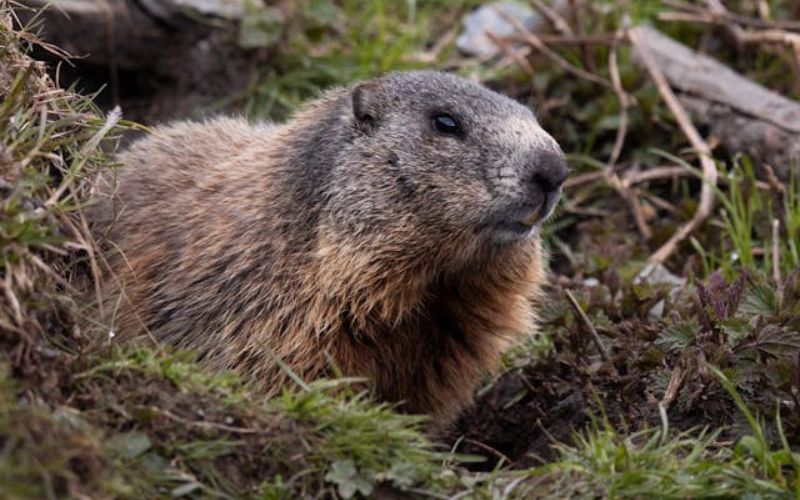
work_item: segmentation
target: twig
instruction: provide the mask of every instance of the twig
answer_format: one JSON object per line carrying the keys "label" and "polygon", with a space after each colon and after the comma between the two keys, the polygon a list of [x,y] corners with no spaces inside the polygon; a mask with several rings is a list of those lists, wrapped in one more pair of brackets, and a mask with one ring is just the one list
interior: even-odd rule
{"label": "twig", "polygon": [[167,410],[154,407],[149,408],[162,416],[185,425],[206,429],[215,429],[238,434],[258,434],[266,431],[249,428],[239,427],[208,421],[196,421],[187,419],[179,416]]}
{"label": "twig", "polygon": [[[569,0],[570,8],[570,12],[578,32],[583,33],[585,30],[583,11],[583,7],[580,0]],[[596,67],[594,61],[589,52],[587,44],[581,43],[579,46],[582,62],[587,69],[592,72],[596,72]]]}
{"label": "twig", "polygon": [[532,93],[539,103],[545,100],[545,94],[536,82],[534,69],[527,57],[530,53],[530,49],[527,47],[521,50],[511,45],[508,39],[504,37],[500,37],[489,31],[485,31],[487,38],[501,50],[505,56],[504,59],[510,58],[519,65],[528,76],[529,85]]}
{"label": "twig", "polygon": [[553,9],[541,0],[530,0],[533,7],[549,21],[555,29],[557,31],[563,35],[569,36],[573,35],[573,31],[567,22]]}
{"label": "twig", "polygon": [[607,164],[607,169],[613,168],[620,156],[623,148],[627,132],[628,122],[628,109],[630,105],[629,99],[622,86],[618,63],[618,46],[620,39],[625,37],[624,31],[619,31],[616,35],[609,52],[609,70],[613,89],[620,103],[619,124],[615,141],[612,151]]}
{"label": "twig", "polygon": [[574,187],[593,182],[603,179],[605,175],[605,171],[595,171],[591,172],[588,172],[569,177],[565,182],[564,185],[565,188],[569,188]]}
{"label": "twig", "polygon": [[667,211],[673,214],[677,214],[679,211],[677,207],[673,204],[668,202],[662,198],[646,190],[642,192],[642,196],[649,200],[651,204],[657,207]]}
{"label": "twig", "polygon": [[[789,211],[786,209],[787,205],[787,194],[786,187],[777,177],[771,165],[764,163],[763,168],[767,182],[768,189],[772,194],[776,201],[776,213],[783,213],[784,217],[788,217]],[[780,218],[774,218],[772,222],[772,247],[773,275],[776,285],[780,291],[782,287],[780,272]],[[788,218],[784,220],[784,224],[789,228],[789,222]]]}
{"label": "twig", "polygon": [[[724,25],[734,37],[739,44],[752,43],[780,43],[786,45],[791,48],[796,63],[800,65],[800,34],[788,32],[780,29],[772,28],[756,32],[748,31],[735,24],[728,23]],[[720,16],[724,16],[728,14],[727,10],[720,0],[705,0],[713,14]]]}
{"label": "twig", "polygon": [[771,16],[771,10],[769,5],[766,0],[757,0],[757,7],[760,18],[766,21],[768,21]]}
{"label": "twig", "polygon": [[622,36],[622,32],[618,32],[609,52],[609,70],[614,91],[620,104],[619,124],[614,145],[605,170],[607,181],[620,195],[628,204],[633,214],[635,222],[640,233],[645,240],[652,238],[652,233],[643,216],[640,203],[636,197],[614,171],[614,167],[620,156],[623,148],[628,126],[628,114],[629,100],[622,86],[617,60],[617,48],[619,40]]}
{"label": "twig", "polygon": [[520,50],[513,47],[505,37],[498,36],[490,31],[485,31],[486,36],[506,57],[511,59],[518,64],[525,73],[533,80],[534,72],[534,68],[526,58],[529,53],[527,50]]}
{"label": "twig", "polygon": [[522,25],[519,21],[508,14],[501,9],[496,9],[496,12],[513,26],[518,33],[523,36],[523,41],[525,42],[562,68],[563,70],[576,76],[587,80],[609,89],[613,89],[613,85],[606,79],[575,66],[555,52],[542,42],[540,38]]}
{"label": "twig", "polygon": [[425,63],[432,63],[436,62],[441,53],[446,47],[452,43],[459,31],[459,27],[455,25],[441,36],[433,45],[430,49],[422,53],[415,57],[417,61]]}
{"label": "twig", "polygon": [[603,360],[609,364],[614,371],[616,371],[616,369],[611,361],[610,356],[602,342],[600,337],[596,329],[589,318],[583,310],[570,290],[566,289],[564,291],[571,306],[580,319],[588,329],[596,346],[598,349]]}
{"label": "twig", "polygon": [[675,399],[680,391],[685,379],[686,373],[684,366],[684,361],[682,357],[673,370],[666,390],[659,404],[662,408],[667,409]]}
{"label": "twig", "polygon": [[661,263],[669,257],[675,250],[678,244],[702,224],[712,211],[714,203],[714,189],[717,184],[717,169],[711,158],[711,151],[692,123],[684,109],[671,89],[664,75],[650,53],[642,34],[640,27],[635,27],[629,31],[628,37],[657,87],[660,93],[688,140],[699,156],[704,181],[701,189],[700,202],[697,210],[692,219],[676,231],[677,232],[648,259],[650,263]]}
{"label": "twig", "polygon": [[[563,35],[539,34],[538,37],[542,42],[548,45],[609,45],[614,42],[615,34],[576,34],[567,36]],[[525,37],[521,35],[511,35],[507,37],[510,41],[525,42]]]}
{"label": "twig", "polygon": [[641,205],[635,193],[629,189],[627,184],[623,182],[615,172],[614,167],[620,156],[623,149],[628,127],[628,110],[630,101],[622,86],[617,59],[617,50],[619,42],[624,36],[624,31],[618,31],[609,53],[609,69],[613,90],[617,97],[620,105],[619,120],[615,142],[605,170],[605,176],[608,182],[628,204],[633,215],[636,226],[641,235],[646,241],[652,237],[652,232],[645,219]]}
{"label": "twig", "polygon": [[508,464],[512,464],[515,462],[506,455],[494,448],[488,445],[476,440],[469,438],[464,437],[463,441],[465,442],[479,447],[491,453],[499,458]]}
{"label": "twig", "polygon": [[624,176],[623,181],[631,185],[649,181],[667,178],[686,177],[694,177],[694,174],[681,166],[660,166],[641,172],[630,172]]}
{"label": "twig", "polygon": [[634,218],[635,223],[640,234],[645,240],[649,240],[652,236],[652,232],[645,220],[640,202],[636,196],[625,184],[613,170],[607,168],[604,172],[608,183],[628,205]]}
{"label": "twig", "polygon": [[739,14],[731,13],[727,11],[714,13],[709,11],[698,5],[675,0],[661,0],[664,6],[707,17],[711,17],[719,20],[719,22],[734,22],[742,26],[757,28],[776,28],[790,30],[800,30],[800,22],[794,21],[786,21],[782,20],[772,21],[754,18]]}
{"label": "twig", "polygon": [[662,21],[668,21],[689,22],[706,24],[728,28],[739,43],[758,43],[763,42],[791,44],[800,34],[788,31],[775,27],[747,30],[738,25],[733,21],[721,16],[717,16],[710,12],[705,12],[699,14],[680,12],[667,11],[658,14],[658,19]]}
{"label": "twig", "polygon": [[586,207],[581,207],[576,205],[564,203],[564,209],[565,213],[576,215],[580,215],[584,216],[605,218],[611,216],[612,212],[596,208]]}

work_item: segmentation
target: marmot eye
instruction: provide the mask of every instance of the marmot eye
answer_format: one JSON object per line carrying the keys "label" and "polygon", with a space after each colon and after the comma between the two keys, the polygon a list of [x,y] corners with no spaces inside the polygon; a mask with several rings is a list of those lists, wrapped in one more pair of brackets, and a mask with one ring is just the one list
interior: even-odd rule
{"label": "marmot eye", "polygon": [[447,135],[459,135],[461,132],[461,128],[457,120],[452,115],[441,113],[434,116],[433,121],[434,127],[439,133]]}

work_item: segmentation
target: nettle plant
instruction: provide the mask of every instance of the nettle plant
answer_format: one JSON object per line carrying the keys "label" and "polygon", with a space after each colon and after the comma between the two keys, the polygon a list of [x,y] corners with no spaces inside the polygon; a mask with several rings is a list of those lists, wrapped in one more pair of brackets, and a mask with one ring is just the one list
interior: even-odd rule
{"label": "nettle plant", "polygon": [[721,271],[714,272],[705,283],[697,282],[693,304],[682,310],[675,310],[656,343],[677,359],[672,364],[682,366],[689,377],[698,376],[702,387],[714,386],[709,368],[716,367],[748,398],[772,405],[778,400],[787,401],[790,406],[799,407],[800,369],[797,358],[800,351],[800,270],[795,270],[777,285],[760,274],[741,269],[738,277],[730,282],[726,281]]}

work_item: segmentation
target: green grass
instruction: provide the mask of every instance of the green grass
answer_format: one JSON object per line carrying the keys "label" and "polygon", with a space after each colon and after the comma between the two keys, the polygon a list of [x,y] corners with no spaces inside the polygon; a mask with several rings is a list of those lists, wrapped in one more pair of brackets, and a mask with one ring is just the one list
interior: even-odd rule
{"label": "green grass", "polygon": [[[763,498],[794,498],[797,491],[797,454],[788,448],[762,450],[751,446],[758,441],[756,436],[745,436],[731,449],[718,445],[718,432],[685,432],[669,437],[657,429],[642,431],[627,435],[619,433],[607,422],[575,438],[575,443],[570,446],[559,446],[559,459],[545,466],[529,471],[531,478],[526,494],[554,498],[581,498],[590,497],[615,498],[732,498],[744,495],[758,495]],[[781,466],[789,467],[785,472]]]}
{"label": "green grass", "polygon": [[[720,176],[723,180],[722,185],[715,188],[718,210],[710,224],[721,230],[715,248],[702,245],[695,238],[693,246],[702,259],[704,270],[721,269],[728,277],[732,277],[742,268],[754,271],[764,275],[773,276],[776,268],[779,275],[784,277],[800,267],[800,178],[795,169],[790,169],[790,177],[786,182],[777,184],[760,181],[750,160],[746,157],[741,156],[733,159],[730,168],[720,167]],[[694,168],[677,158],[667,155],[674,161],[696,172]],[[777,222],[778,228],[777,239],[772,227]],[[777,250],[778,262],[774,260],[774,249]]]}

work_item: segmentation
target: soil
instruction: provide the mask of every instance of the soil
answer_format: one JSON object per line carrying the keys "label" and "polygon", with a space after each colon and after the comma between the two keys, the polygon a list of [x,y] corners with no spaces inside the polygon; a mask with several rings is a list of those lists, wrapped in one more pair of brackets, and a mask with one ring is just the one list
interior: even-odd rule
{"label": "soil", "polygon": [[[180,118],[195,118],[224,109],[230,113],[232,103],[240,102],[248,87],[256,78],[256,69],[270,59],[270,48],[243,49],[237,42],[237,24],[219,19],[198,19],[181,16],[168,22],[154,18],[139,8],[137,2],[119,1],[112,3],[120,12],[113,15],[131,19],[121,22],[102,16],[88,16],[79,20],[67,19],[57,8],[44,12],[42,36],[44,40],[61,48],[73,57],[65,63],[60,54],[54,54],[38,46],[34,48],[33,56],[48,63],[48,72],[64,88],[75,85],[76,90],[85,95],[98,94],[95,100],[104,112],[120,105],[124,118],[148,125]],[[20,16],[24,25],[31,14],[21,11]]]}
{"label": "soil", "polygon": [[[447,437],[447,441],[453,443],[460,441],[459,452],[486,456],[488,460],[474,466],[475,470],[491,471],[501,458],[515,468],[526,468],[555,460],[557,456],[556,443],[572,443],[575,433],[594,425],[602,427],[604,416],[621,433],[662,426],[657,403],[662,395],[654,390],[658,385],[652,378],[652,369],[645,368],[647,352],[616,352],[614,364],[619,373],[613,373],[610,364],[597,361],[589,364],[573,351],[575,343],[586,343],[586,333],[575,332],[575,337],[559,341],[551,354],[527,367],[504,374],[485,394],[478,398],[473,408],[462,415]],[[669,410],[669,426],[676,431],[698,429],[710,422],[733,429],[745,424],[732,401],[723,392],[705,389],[701,404],[674,406]]]}

